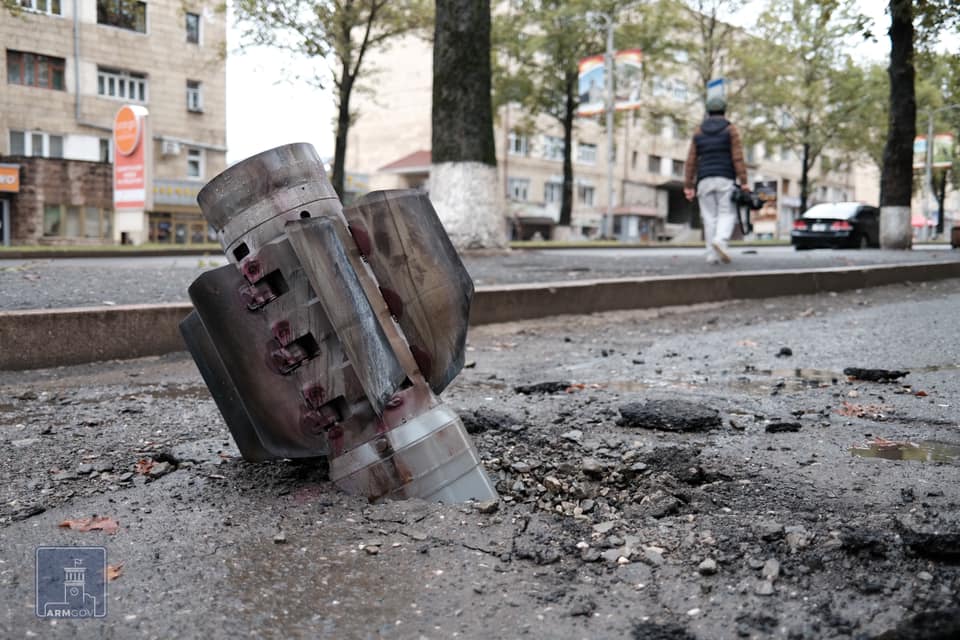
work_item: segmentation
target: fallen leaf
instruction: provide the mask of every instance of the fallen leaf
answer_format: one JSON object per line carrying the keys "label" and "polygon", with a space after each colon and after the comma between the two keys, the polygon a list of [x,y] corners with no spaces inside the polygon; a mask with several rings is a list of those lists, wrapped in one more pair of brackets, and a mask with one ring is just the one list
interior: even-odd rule
{"label": "fallen leaf", "polygon": [[110,582],[115,580],[121,576],[123,568],[123,563],[116,565],[108,565],[106,573],[107,581]]}
{"label": "fallen leaf", "polygon": [[842,416],[863,418],[868,417],[875,419],[883,419],[889,413],[893,411],[892,407],[884,405],[870,404],[856,404],[845,401],[843,401],[842,405],[833,411]]}
{"label": "fallen leaf", "polygon": [[151,458],[145,458],[140,460],[136,463],[134,468],[135,472],[141,475],[145,475],[149,474],[153,467],[155,463]]}
{"label": "fallen leaf", "polygon": [[65,520],[58,525],[61,527],[84,532],[95,530],[100,530],[109,534],[115,534],[119,529],[119,523],[109,517],[101,516],[100,517],[84,518],[73,520]]}
{"label": "fallen leaf", "polygon": [[926,392],[922,390],[917,390],[919,391],[914,392],[914,395],[918,397],[924,397],[928,396],[927,392]]}

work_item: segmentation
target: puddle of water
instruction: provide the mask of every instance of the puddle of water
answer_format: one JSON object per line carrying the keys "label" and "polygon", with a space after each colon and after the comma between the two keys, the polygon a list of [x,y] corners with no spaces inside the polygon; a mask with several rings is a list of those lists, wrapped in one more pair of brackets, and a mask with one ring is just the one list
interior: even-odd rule
{"label": "puddle of water", "polygon": [[903,442],[879,439],[872,442],[850,448],[851,454],[859,457],[878,458],[890,460],[911,460],[924,462],[960,464],[960,445],[937,441]]}

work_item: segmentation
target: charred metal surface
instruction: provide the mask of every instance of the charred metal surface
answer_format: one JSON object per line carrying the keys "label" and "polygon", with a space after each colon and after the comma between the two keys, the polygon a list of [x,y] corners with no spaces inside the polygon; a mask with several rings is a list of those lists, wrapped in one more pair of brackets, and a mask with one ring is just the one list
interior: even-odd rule
{"label": "charred metal surface", "polygon": [[204,214],[219,234],[230,265],[202,274],[188,289],[196,310],[181,323],[181,332],[243,456],[249,460],[329,456],[331,476],[343,489],[375,500],[414,497],[450,502],[497,497],[459,417],[436,397],[461,370],[473,284],[425,195],[402,191],[370,194],[350,211],[350,226],[312,146],[298,143],[267,151],[232,167],[205,186],[198,199]]}
{"label": "charred metal surface", "polygon": [[343,211],[353,234],[380,285],[383,297],[406,337],[419,368],[435,393],[440,393],[462,369],[469,311],[473,290],[473,283],[428,198],[422,193],[411,189],[370,193]]}

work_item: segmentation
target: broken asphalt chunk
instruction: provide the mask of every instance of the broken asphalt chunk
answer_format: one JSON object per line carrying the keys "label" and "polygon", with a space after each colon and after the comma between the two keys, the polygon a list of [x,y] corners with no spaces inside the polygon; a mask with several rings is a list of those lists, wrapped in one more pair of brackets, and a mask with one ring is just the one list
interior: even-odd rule
{"label": "broken asphalt chunk", "polygon": [[628,403],[619,407],[621,417],[618,421],[619,426],[672,431],[703,431],[721,426],[721,419],[718,411],[707,406],[680,400],[650,400],[645,402]]}
{"label": "broken asphalt chunk", "polygon": [[864,368],[848,367],[843,370],[843,373],[850,378],[858,380],[877,382],[889,382],[908,375],[909,371],[890,370],[882,369],[868,369]]}

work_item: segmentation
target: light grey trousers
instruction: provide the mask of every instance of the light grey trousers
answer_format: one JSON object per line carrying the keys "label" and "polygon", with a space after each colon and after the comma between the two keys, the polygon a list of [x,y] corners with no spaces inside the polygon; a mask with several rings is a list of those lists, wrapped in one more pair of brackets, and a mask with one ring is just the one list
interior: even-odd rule
{"label": "light grey trousers", "polygon": [[726,253],[728,242],[733,232],[736,221],[736,213],[731,199],[734,188],[734,181],[728,178],[720,177],[709,177],[699,181],[697,188],[697,193],[700,209],[700,213],[703,225],[707,260],[716,260],[720,258],[713,245],[717,246]]}

